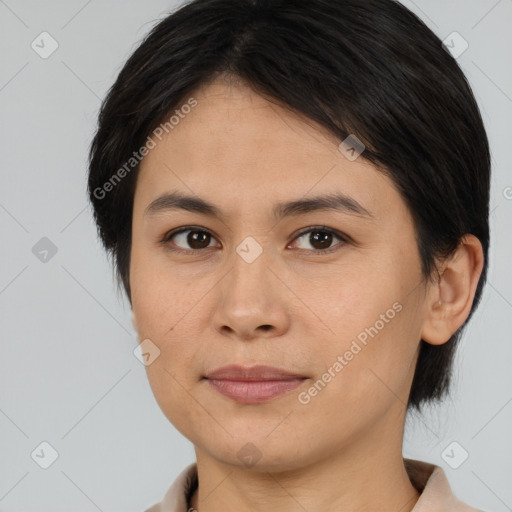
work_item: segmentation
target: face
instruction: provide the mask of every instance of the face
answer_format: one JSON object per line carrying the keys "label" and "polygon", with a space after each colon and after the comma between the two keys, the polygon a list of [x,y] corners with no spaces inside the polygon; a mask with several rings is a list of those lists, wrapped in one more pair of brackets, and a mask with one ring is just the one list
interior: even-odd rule
{"label": "face", "polygon": [[[220,461],[241,466],[243,454],[259,458],[259,467],[288,468],[312,463],[365,440],[367,446],[397,436],[412,380],[425,312],[425,293],[411,215],[390,180],[360,156],[354,161],[338,148],[340,141],[314,123],[268,101],[242,85],[227,85],[219,80],[195,92],[195,107],[182,109],[180,119],[142,160],[134,200],[130,277],[133,311],[140,341],[149,339],[161,352],[147,368],[149,381],[160,408],[177,429],[203,452]],[[248,367],[265,364],[301,377],[275,383],[230,383],[204,378],[214,370],[232,364]],[[169,194],[189,195],[197,202],[170,201]],[[314,200],[326,196],[344,199],[328,203]],[[240,395],[236,398],[222,394],[217,386]],[[200,200],[212,206],[211,212]]]}

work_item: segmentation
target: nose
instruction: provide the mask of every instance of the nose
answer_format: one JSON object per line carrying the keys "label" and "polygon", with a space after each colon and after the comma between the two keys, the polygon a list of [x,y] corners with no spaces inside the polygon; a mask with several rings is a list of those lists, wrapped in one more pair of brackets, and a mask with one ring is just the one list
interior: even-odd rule
{"label": "nose", "polygon": [[290,317],[287,305],[290,301],[287,291],[281,280],[276,277],[277,271],[269,265],[269,261],[264,252],[256,260],[249,263],[235,253],[233,259],[233,268],[218,284],[215,291],[218,295],[213,320],[215,329],[223,335],[237,339],[247,341],[257,338],[269,338],[283,335],[289,329]]}

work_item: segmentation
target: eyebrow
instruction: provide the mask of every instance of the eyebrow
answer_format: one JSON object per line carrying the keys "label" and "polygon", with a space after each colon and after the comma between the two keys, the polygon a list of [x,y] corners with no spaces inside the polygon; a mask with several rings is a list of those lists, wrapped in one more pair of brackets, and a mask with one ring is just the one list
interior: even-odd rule
{"label": "eyebrow", "polygon": [[[275,219],[278,220],[295,215],[300,215],[318,211],[327,211],[332,210],[347,214],[370,219],[374,219],[374,215],[353,198],[341,193],[333,193],[304,199],[300,199],[287,202],[277,203],[273,208],[272,213]],[[205,215],[221,218],[223,217],[222,211],[215,205],[199,197],[186,195],[180,192],[169,192],[160,196],[149,204],[144,211],[144,216],[180,209]]]}

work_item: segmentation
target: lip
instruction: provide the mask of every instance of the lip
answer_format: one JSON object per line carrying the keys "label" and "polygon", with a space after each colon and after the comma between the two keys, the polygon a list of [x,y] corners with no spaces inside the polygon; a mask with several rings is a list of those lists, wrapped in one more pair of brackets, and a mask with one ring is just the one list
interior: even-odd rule
{"label": "lip", "polygon": [[247,367],[236,365],[229,365],[217,369],[209,373],[204,377],[213,389],[236,402],[246,404],[255,404],[268,401],[292,390],[301,385],[308,377],[279,368],[262,365]]}
{"label": "lip", "polygon": [[296,373],[290,372],[280,368],[263,365],[258,365],[247,367],[235,364],[221,367],[207,374],[205,378],[209,379],[222,380],[251,381],[266,381],[287,380],[307,377]]}

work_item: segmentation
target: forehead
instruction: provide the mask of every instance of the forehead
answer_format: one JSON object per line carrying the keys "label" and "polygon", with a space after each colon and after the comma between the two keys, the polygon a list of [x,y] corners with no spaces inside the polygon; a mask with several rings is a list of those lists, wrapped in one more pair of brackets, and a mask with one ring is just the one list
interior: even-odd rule
{"label": "forehead", "polygon": [[351,162],[339,149],[340,140],[326,129],[308,118],[258,94],[246,85],[229,83],[220,80],[200,88],[183,101],[184,106],[191,97],[196,102],[194,107],[181,110],[177,105],[176,124],[161,136],[161,140],[155,139],[156,145],[144,158],[140,167],[136,194],[143,194],[146,204],[164,190],[179,190],[205,197],[221,195],[224,200],[258,202],[263,204],[271,198],[292,199],[338,191],[352,196],[369,210],[384,212],[394,200],[401,203],[401,199],[388,178],[374,166],[361,157]]}
{"label": "forehead", "polygon": [[190,142],[190,131],[194,131],[196,136],[201,142],[200,152],[213,151],[222,149],[222,143],[227,144],[233,153],[237,150],[257,154],[262,158],[261,149],[268,153],[273,152],[279,155],[279,147],[284,152],[291,147],[296,153],[300,148],[310,153],[337,154],[338,139],[324,127],[274,100],[265,98],[243,83],[228,83],[219,79],[213,83],[203,86],[191,95],[197,101],[197,105],[172,132],[176,137],[176,144],[186,138]]}

